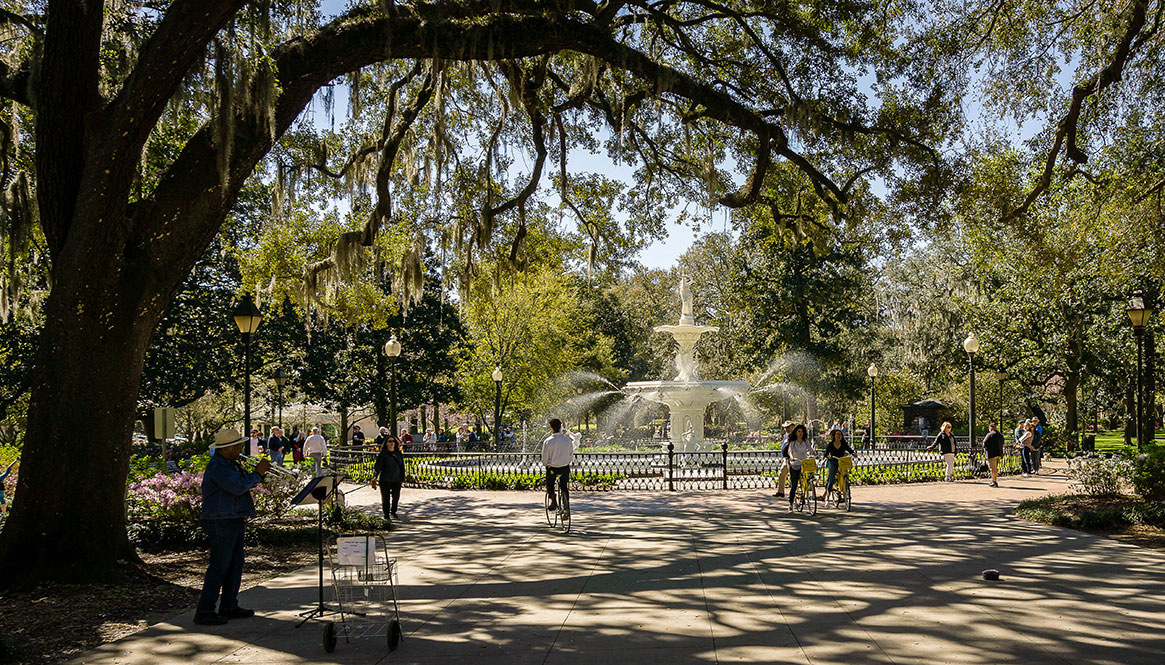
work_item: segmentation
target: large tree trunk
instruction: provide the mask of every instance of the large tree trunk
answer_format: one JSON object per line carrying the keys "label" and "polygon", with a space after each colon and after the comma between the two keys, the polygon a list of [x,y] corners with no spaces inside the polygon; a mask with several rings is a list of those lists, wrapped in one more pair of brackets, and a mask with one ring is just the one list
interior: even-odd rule
{"label": "large tree trunk", "polygon": [[149,339],[160,315],[129,294],[141,294],[144,301],[159,301],[116,278],[128,271],[95,257],[93,261],[76,263],[72,275],[62,270],[46,304],[46,320],[68,323],[45,326],[40,338],[36,376],[31,395],[21,471],[13,511],[0,539],[0,583],[7,588],[43,577],[65,580],[109,579],[117,575],[118,563],[138,560],[128,540],[125,519],[125,483],[139,380]]}

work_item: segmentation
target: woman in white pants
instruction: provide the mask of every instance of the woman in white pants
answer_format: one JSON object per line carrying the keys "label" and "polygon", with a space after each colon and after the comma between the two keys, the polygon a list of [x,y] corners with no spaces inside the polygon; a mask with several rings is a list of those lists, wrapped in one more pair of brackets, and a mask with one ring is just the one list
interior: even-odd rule
{"label": "woman in white pants", "polygon": [[938,448],[943,456],[946,465],[945,482],[953,482],[953,478],[955,458],[955,440],[951,430],[953,425],[949,422],[944,422],[939,433],[927,450],[931,450]]}

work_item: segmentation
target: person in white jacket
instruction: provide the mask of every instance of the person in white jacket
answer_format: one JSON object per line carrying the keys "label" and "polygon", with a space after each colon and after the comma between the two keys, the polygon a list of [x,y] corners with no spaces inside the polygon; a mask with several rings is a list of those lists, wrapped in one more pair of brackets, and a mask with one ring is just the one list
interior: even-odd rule
{"label": "person in white jacket", "polygon": [[799,488],[801,476],[801,464],[803,460],[815,457],[814,445],[808,438],[807,428],[802,424],[797,424],[790,435],[789,440],[782,446],[782,455],[788,462],[790,469],[789,512],[793,512],[796,493]]}
{"label": "person in white jacket", "polygon": [[313,475],[317,475],[321,472],[322,461],[328,454],[326,441],[320,433],[320,429],[314,426],[311,430],[311,435],[307,437],[303,445],[303,455],[312,459],[314,464]]}
{"label": "person in white jacket", "polygon": [[542,461],[547,468],[546,479],[546,491],[551,500],[551,510],[557,510],[557,503],[554,499],[553,487],[555,479],[558,478],[560,495],[568,496],[568,489],[570,466],[573,460],[574,448],[573,438],[562,432],[562,423],[558,418],[553,418],[548,421],[552,432],[542,443]]}

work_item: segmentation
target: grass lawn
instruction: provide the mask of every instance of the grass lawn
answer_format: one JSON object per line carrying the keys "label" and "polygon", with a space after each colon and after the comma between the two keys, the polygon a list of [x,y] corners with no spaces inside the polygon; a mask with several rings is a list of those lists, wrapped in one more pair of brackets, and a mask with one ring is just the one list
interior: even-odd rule
{"label": "grass lawn", "polygon": [[[1124,445],[1123,433],[1118,430],[1113,431],[1101,432],[1096,435],[1096,451],[1100,452],[1107,451],[1115,451],[1121,449]],[[1155,437],[1155,441],[1165,442],[1165,431],[1157,431]]]}

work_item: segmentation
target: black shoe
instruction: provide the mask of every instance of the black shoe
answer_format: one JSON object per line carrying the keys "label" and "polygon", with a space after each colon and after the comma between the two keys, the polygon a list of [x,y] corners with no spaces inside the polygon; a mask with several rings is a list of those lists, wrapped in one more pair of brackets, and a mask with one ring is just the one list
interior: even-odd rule
{"label": "black shoe", "polygon": [[391,517],[394,519],[398,519],[398,515],[396,511],[392,511],[391,513]]}
{"label": "black shoe", "polygon": [[255,614],[254,610],[240,607],[237,607],[232,610],[220,613],[220,616],[224,617],[224,622],[228,619],[240,619],[253,617]]}
{"label": "black shoe", "polygon": [[228,619],[221,615],[214,613],[196,613],[193,620],[194,623],[200,625],[222,625],[227,623]]}
{"label": "black shoe", "polygon": [[549,507],[550,512],[551,511],[557,511],[558,507],[556,503],[551,503]]}

